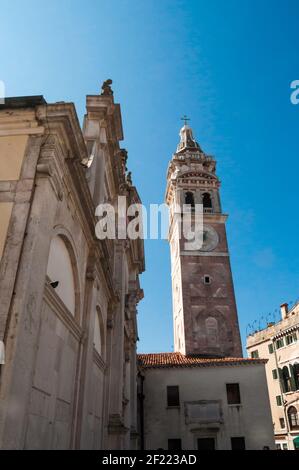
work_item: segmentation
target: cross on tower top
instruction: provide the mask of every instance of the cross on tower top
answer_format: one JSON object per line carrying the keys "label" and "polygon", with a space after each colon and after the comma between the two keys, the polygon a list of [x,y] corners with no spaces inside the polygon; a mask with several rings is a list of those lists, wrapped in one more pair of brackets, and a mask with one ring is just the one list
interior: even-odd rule
{"label": "cross on tower top", "polygon": [[190,117],[189,119],[185,114],[181,119],[183,122],[184,120],[184,125],[187,125],[187,122],[190,121]]}

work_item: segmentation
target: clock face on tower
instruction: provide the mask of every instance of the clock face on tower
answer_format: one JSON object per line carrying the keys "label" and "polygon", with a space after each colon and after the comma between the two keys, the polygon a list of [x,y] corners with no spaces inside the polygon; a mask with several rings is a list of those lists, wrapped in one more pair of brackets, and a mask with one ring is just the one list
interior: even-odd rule
{"label": "clock face on tower", "polygon": [[[203,243],[201,247],[200,246],[200,251],[209,252],[209,251],[213,251],[215,249],[219,242],[219,237],[217,231],[212,227],[208,225],[203,225]],[[187,238],[192,241],[194,236],[194,231],[190,231]],[[195,249],[190,247],[186,246],[186,249],[190,250]]]}
{"label": "clock face on tower", "polygon": [[208,225],[204,225],[203,228],[203,244],[200,250],[201,251],[211,251],[215,249],[219,242],[219,237],[217,231],[212,227]]}

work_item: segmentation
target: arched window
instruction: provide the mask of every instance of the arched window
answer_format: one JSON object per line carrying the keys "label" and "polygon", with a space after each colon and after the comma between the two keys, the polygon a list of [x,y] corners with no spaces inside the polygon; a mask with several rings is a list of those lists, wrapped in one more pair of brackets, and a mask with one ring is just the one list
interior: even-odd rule
{"label": "arched window", "polygon": [[217,320],[213,317],[210,317],[205,320],[206,331],[207,335],[208,345],[214,347],[218,346],[219,341],[218,340],[218,324]]}
{"label": "arched window", "polygon": [[284,366],[282,370],[283,391],[286,392],[292,391],[291,390],[291,380],[288,367],[286,366]]}
{"label": "arched window", "polygon": [[47,270],[47,274],[51,281],[52,282],[59,282],[55,287],[55,291],[65,305],[72,314],[75,315],[75,285],[72,261],[68,249],[64,240],[61,236],[56,236],[51,240]]}
{"label": "arched window", "polygon": [[211,197],[209,193],[203,193],[202,198],[203,205],[203,209],[212,209],[212,202]]}
{"label": "arched window", "polygon": [[298,429],[299,429],[299,418],[297,409],[293,406],[291,406],[288,410],[288,416],[290,428],[291,430]]}
{"label": "arched window", "polygon": [[94,346],[97,352],[102,356],[104,356],[104,347],[105,339],[103,325],[100,309],[98,308],[97,307],[95,315],[94,336],[94,341],[93,339]]}
{"label": "arched window", "polygon": [[185,193],[185,204],[190,205],[191,205],[192,208],[196,207],[195,206],[194,198],[194,194],[190,191]]}

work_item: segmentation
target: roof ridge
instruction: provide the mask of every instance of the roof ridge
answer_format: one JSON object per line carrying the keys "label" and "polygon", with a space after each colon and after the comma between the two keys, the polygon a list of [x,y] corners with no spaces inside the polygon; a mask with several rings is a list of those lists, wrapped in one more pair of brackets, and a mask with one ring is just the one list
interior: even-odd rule
{"label": "roof ridge", "polygon": [[259,364],[267,362],[267,359],[237,357],[201,357],[194,355],[185,355],[179,352],[168,352],[164,353],[138,353],[137,358],[140,366],[145,368],[162,367],[191,367],[213,365],[254,364],[253,363]]}

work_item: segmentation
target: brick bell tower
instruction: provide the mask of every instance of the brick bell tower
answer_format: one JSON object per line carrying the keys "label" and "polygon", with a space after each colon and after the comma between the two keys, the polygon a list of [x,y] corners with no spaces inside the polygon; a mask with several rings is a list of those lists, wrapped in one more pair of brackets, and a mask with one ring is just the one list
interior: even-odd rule
{"label": "brick bell tower", "polygon": [[[193,137],[192,130],[185,119],[185,124],[180,131],[180,142],[169,164],[167,176],[166,202],[170,210],[169,241],[170,245],[173,304],[174,342],[175,351],[187,355],[196,355],[204,357],[242,357],[242,351],[235,298],[225,226],[227,215],[222,213],[219,192],[220,182],[216,174],[216,162],[212,157],[205,154]],[[203,242],[201,247],[198,251],[186,249],[184,237],[178,237],[181,220],[175,217],[177,204],[181,209],[185,203],[193,206],[201,203],[203,207]]]}

